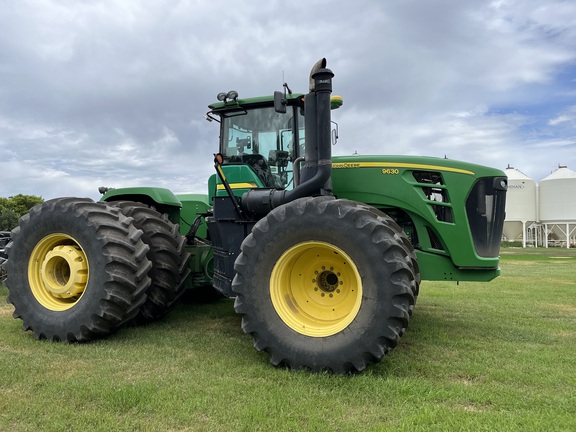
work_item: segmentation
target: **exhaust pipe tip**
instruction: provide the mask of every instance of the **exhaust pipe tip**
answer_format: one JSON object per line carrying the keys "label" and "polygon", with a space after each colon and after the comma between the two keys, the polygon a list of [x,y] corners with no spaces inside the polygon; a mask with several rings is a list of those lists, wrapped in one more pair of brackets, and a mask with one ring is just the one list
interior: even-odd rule
{"label": "exhaust pipe tip", "polygon": [[310,74],[309,85],[309,91],[314,93],[315,89],[315,80],[313,76],[318,70],[326,68],[327,63],[326,58],[321,59],[315,63],[311,70]]}

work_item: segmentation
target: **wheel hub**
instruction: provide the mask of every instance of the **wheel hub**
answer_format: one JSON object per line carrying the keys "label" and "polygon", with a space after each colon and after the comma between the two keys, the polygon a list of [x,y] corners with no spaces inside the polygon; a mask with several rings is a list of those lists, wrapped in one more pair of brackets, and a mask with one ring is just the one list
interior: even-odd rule
{"label": "wheel hub", "polygon": [[41,277],[45,287],[52,295],[61,298],[70,298],[75,297],[83,292],[88,276],[88,266],[82,251],[78,246],[65,245],[63,246],[57,246],[47,253],[41,267]]}
{"label": "wheel hub", "polygon": [[54,233],[45,237],[38,242],[31,253],[28,268],[28,279],[31,291],[35,299],[43,306],[52,311],[63,311],[71,308],[79,301],[86,289],[89,279],[89,263],[84,251],[78,242],[72,237],[63,233]]}
{"label": "wheel hub", "polygon": [[337,290],[340,282],[339,279],[340,273],[335,273],[333,267],[330,268],[330,270],[326,270],[323,266],[321,272],[317,271],[314,273],[318,275],[317,279],[313,279],[313,282],[316,282],[317,288],[326,293],[332,293],[336,290],[339,294],[341,290]]}

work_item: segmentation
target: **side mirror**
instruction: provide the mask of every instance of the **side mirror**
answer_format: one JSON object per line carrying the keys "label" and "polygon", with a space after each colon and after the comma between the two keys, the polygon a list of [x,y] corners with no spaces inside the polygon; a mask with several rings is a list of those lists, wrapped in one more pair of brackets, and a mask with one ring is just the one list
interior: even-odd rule
{"label": "side mirror", "polygon": [[335,127],[331,132],[331,137],[332,145],[334,145],[337,143],[339,135],[338,126],[337,122],[331,121],[332,125],[333,123]]}
{"label": "side mirror", "polygon": [[277,113],[286,113],[286,101],[283,92],[278,91],[274,91],[274,108]]}

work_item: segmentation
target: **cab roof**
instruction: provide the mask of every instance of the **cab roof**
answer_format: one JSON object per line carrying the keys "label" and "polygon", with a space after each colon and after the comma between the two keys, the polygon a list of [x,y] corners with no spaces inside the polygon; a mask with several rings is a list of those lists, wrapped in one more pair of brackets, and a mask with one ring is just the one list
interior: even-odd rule
{"label": "cab roof", "polygon": [[[250,106],[272,106],[274,102],[274,95],[269,95],[265,96],[232,100],[224,102],[218,102],[208,105],[211,110],[216,112],[220,111],[235,110]],[[294,101],[305,96],[301,93],[294,93],[285,95],[288,105],[292,105],[291,101]]]}

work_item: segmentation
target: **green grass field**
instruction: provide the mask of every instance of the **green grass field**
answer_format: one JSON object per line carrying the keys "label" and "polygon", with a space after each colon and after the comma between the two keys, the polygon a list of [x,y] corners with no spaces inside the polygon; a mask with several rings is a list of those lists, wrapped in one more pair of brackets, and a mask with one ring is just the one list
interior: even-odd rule
{"label": "green grass field", "polygon": [[491,283],[424,283],[410,327],[397,348],[384,361],[358,376],[317,375],[306,372],[292,372],[270,366],[266,355],[253,350],[250,338],[242,333],[230,299],[209,305],[181,305],[162,322],[139,328],[126,328],[108,339],[88,344],[65,345],[34,340],[30,332],[21,331],[21,321],[12,319],[12,307],[5,302],[7,290],[0,286],[0,430],[21,431],[314,431],[576,431],[576,249],[502,249],[502,276]]}

